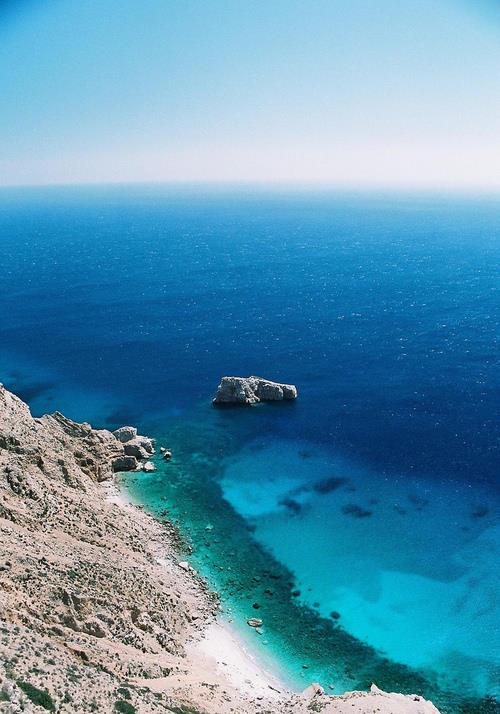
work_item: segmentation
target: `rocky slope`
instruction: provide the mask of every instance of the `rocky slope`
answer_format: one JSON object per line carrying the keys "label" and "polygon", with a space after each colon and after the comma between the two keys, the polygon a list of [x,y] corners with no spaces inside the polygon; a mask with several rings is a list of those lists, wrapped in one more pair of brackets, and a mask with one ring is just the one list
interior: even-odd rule
{"label": "rocky slope", "polygon": [[111,502],[109,496],[114,464],[124,456],[124,442],[110,432],[75,423],[59,414],[33,419],[26,404],[0,386],[0,713],[55,711],[63,713],[98,712],[208,714],[268,712],[391,712],[395,714],[433,714],[438,710],[420,698],[380,693],[352,693],[343,697],[327,697],[314,687],[300,696],[270,688],[268,697],[249,685],[244,692],[222,673],[216,662],[201,656],[197,648],[207,626],[215,620],[216,600],[193,573],[178,565],[176,553],[177,534],[171,525],[158,523],[137,508]]}

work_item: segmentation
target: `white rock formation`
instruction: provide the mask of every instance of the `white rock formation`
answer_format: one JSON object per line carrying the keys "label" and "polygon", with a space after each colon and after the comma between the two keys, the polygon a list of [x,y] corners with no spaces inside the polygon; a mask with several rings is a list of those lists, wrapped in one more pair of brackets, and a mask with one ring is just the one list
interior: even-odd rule
{"label": "white rock formation", "polygon": [[137,428],[130,426],[123,426],[113,431],[113,433],[117,440],[123,443],[125,443],[137,437]]}
{"label": "white rock formation", "polygon": [[263,401],[278,401],[295,399],[297,396],[297,388],[293,385],[274,382],[266,379],[254,376],[246,377],[225,376],[221,380],[215,397],[213,401],[214,404],[242,404],[251,405]]}

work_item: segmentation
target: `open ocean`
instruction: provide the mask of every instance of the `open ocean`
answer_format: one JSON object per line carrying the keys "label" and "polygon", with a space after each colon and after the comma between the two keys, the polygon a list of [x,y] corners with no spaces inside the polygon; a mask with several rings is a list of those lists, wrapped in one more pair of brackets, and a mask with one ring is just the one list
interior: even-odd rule
{"label": "open ocean", "polygon": [[[499,592],[499,390],[500,197],[417,194],[358,194],[284,189],[131,187],[0,189],[1,279],[0,380],[29,403],[35,415],[55,410],[104,428],[133,423],[175,452],[170,464],[157,459],[158,472],[123,476],[123,484],[134,500],[180,524],[188,559],[221,595],[225,615],[262,659],[298,689],[318,680],[331,694],[368,686],[425,694],[444,712],[455,714],[498,712],[500,689]],[[255,408],[215,409],[210,404],[221,375],[259,375],[298,385],[299,399],[293,403],[259,405]],[[261,634],[245,625],[251,615],[263,619]]]}

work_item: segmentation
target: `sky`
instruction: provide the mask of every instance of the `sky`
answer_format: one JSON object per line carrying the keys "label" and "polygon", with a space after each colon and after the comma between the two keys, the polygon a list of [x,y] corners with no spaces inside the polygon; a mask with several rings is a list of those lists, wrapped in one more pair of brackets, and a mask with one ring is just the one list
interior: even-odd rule
{"label": "sky", "polygon": [[500,0],[63,0],[0,0],[0,185],[158,181],[287,182],[367,187],[435,187],[500,190]]}

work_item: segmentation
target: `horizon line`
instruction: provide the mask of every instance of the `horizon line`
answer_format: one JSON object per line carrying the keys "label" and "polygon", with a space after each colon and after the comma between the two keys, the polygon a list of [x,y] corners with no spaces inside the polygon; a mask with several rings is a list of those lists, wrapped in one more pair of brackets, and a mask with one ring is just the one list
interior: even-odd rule
{"label": "horizon line", "polygon": [[96,180],[76,182],[45,182],[0,184],[0,190],[27,189],[103,188],[136,187],[168,187],[187,188],[191,187],[218,188],[254,188],[275,190],[282,188],[306,190],[320,190],[346,192],[373,193],[427,193],[464,194],[500,195],[500,185],[472,184],[468,185],[447,183],[443,184],[403,183],[352,182],[344,183],[324,181],[302,181],[295,179],[272,180],[256,179],[213,180],[207,179],[184,179],[138,180],[122,180],[116,181]]}

